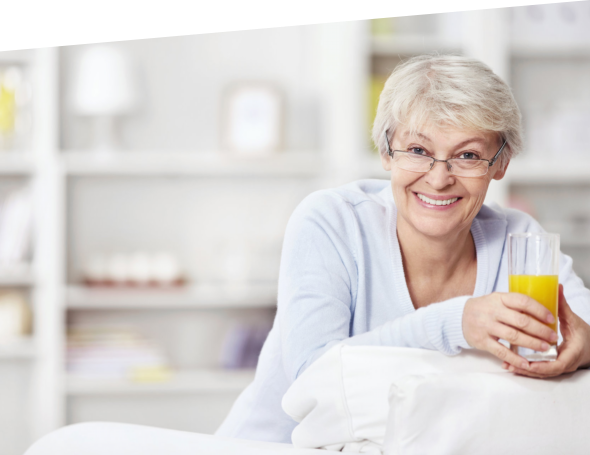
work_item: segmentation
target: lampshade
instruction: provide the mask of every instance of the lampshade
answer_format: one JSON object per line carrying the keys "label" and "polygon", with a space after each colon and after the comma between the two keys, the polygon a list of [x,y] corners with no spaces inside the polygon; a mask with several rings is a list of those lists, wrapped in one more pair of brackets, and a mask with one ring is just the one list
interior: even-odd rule
{"label": "lampshade", "polygon": [[71,97],[71,104],[76,113],[81,115],[100,116],[112,116],[127,113],[134,107],[137,99],[137,93],[131,66],[123,53],[114,47],[105,45],[98,45],[87,48],[81,55],[74,70]]}

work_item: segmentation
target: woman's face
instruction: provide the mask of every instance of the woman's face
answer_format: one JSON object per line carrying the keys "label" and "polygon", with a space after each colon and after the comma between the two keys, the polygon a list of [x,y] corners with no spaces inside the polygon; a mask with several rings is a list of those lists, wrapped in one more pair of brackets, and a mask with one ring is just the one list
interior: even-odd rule
{"label": "woman's face", "polygon": [[[391,185],[398,212],[398,230],[401,223],[427,236],[442,238],[455,235],[470,229],[472,221],[482,206],[491,179],[501,180],[506,170],[500,168],[500,160],[490,167],[487,174],[479,177],[458,177],[449,172],[445,163],[436,162],[430,171],[425,173],[417,173],[398,168],[386,154],[382,159],[384,168],[391,172]],[[471,158],[492,159],[502,145],[499,135],[491,132],[481,132],[448,128],[426,128],[411,136],[406,129],[399,127],[390,140],[391,150],[410,151],[443,160],[454,158]],[[436,201],[450,201],[457,200],[447,205],[437,205]]]}

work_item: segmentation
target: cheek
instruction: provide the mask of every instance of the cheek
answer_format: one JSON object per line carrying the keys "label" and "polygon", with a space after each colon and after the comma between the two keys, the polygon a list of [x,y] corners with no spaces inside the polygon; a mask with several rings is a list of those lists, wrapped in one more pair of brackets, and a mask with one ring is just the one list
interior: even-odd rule
{"label": "cheek", "polygon": [[485,198],[490,181],[486,179],[487,180],[469,182],[469,183],[464,185],[466,190],[473,199],[479,201],[483,201]]}
{"label": "cheek", "polygon": [[401,203],[400,198],[403,198],[407,191],[407,187],[411,184],[413,180],[408,178],[409,177],[402,173],[393,171],[391,175],[391,185],[394,198],[397,206]]}

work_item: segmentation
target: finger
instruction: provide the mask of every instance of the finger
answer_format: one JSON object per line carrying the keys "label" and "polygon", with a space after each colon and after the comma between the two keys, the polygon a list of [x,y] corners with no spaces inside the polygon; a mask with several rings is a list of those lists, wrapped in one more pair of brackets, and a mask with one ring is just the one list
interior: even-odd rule
{"label": "finger", "polygon": [[524,369],[528,368],[529,364],[527,360],[512,351],[499,342],[494,340],[490,338],[486,347],[486,350],[498,358],[510,364]]}
{"label": "finger", "polygon": [[530,315],[542,322],[549,323],[554,323],[555,319],[549,310],[535,300],[523,294],[515,293],[507,293],[505,294],[501,294],[501,298],[504,306]]}
{"label": "finger", "polygon": [[563,291],[563,285],[560,284],[559,287],[558,313],[558,314],[560,318],[568,319],[571,315],[573,315],[574,314],[566,300]]}
{"label": "finger", "polygon": [[515,367],[511,365],[508,367],[508,371],[512,372],[512,373],[524,376],[541,379],[547,378],[548,376],[543,375],[523,369]]}
{"label": "finger", "polygon": [[532,374],[539,375],[545,377],[552,377],[560,375],[566,372],[567,368],[565,364],[557,360],[555,361],[532,362],[528,370]]}
{"label": "finger", "polygon": [[[496,317],[498,321],[511,326],[512,330],[519,333],[525,332],[533,337],[543,340],[549,343],[555,343],[558,339],[557,334],[549,327],[529,315],[513,310],[505,308],[498,313]],[[505,338],[502,336],[500,337],[514,344],[518,344],[518,342]],[[510,336],[516,337],[518,333],[509,333]],[[540,349],[530,347],[533,349],[538,350]]]}
{"label": "finger", "polygon": [[[515,328],[501,323],[495,323],[491,328],[490,333],[509,342],[512,345],[524,347],[538,351],[545,351],[549,349],[550,345],[547,341],[534,337],[522,332]],[[543,327],[543,333],[545,333],[547,328],[551,334],[555,335],[555,341],[557,338],[555,332],[537,321],[523,314],[519,313],[520,316],[523,316],[537,324]],[[541,331],[540,327],[538,330]]]}

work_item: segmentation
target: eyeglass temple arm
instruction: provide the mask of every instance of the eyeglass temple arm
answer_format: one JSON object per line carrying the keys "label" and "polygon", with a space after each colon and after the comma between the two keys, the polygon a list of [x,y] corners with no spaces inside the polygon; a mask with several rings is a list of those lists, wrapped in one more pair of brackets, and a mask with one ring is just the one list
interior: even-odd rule
{"label": "eyeglass temple arm", "polygon": [[393,157],[393,154],[390,147],[387,134],[387,130],[385,130],[384,133],[386,146],[387,148],[387,152],[390,157]]}
{"label": "eyeglass temple arm", "polygon": [[500,149],[499,150],[489,163],[489,165],[490,167],[494,165],[494,164],[505,147],[507,142],[505,139]]}

